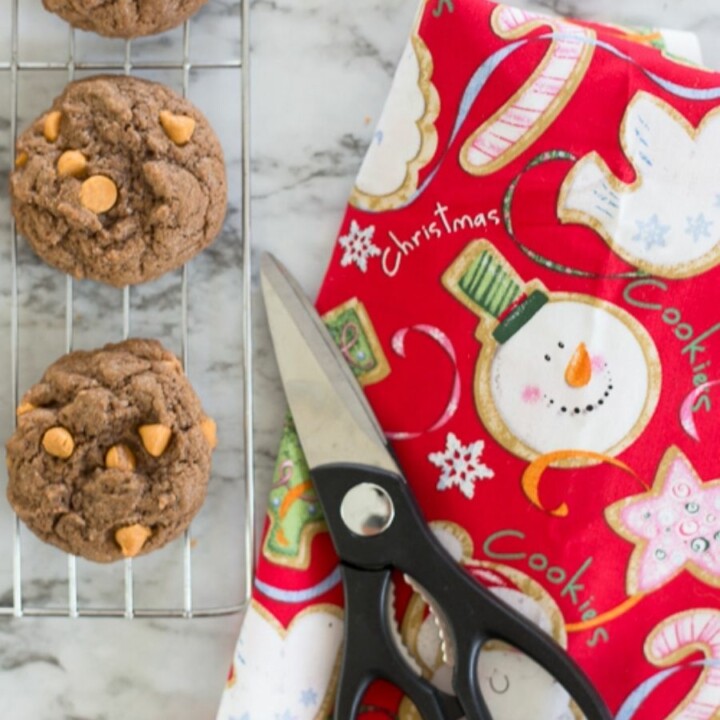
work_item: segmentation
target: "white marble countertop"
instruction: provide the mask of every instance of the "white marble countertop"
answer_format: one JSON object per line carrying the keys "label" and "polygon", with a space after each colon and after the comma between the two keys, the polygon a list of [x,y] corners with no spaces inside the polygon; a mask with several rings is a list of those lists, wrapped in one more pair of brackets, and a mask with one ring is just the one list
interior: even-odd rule
{"label": "white marble countertop", "polygon": [[[317,291],[356,172],[377,118],[416,9],[416,0],[338,2],[334,0],[254,0],[252,4],[252,184],[255,263],[259,249],[270,249],[286,262],[310,294]],[[233,616],[209,620],[0,619],[0,718],[8,720],[213,720],[241,619]],[[225,143],[230,174],[231,208],[225,232],[213,248],[191,264],[190,375],[221,427],[221,445],[214,469],[214,490],[195,527],[195,601],[199,604],[222,604],[241,594],[242,576],[239,566],[242,460],[240,288],[240,234],[239,95],[236,77],[219,70],[216,74],[193,74],[190,97],[209,115]],[[707,64],[720,68],[720,11],[715,0],[543,0],[518,0],[515,5],[632,25],[650,25],[693,30],[699,34]],[[64,278],[39,264],[20,243],[21,390],[36,378],[44,366],[64,351]],[[255,307],[255,403],[256,461],[259,507],[270,477],[284,409],[259,303]],[[0,379],[0,429],[5,437],[11,425],[9,377],[10,243],[6,182],[9,159],[9,73],[0,71]],[[154,334],[178,350],[179,276],[173,276],[133,293],[133,334]],[[75,345],[85,348],[119,336],[118,292],[85,284],[75,291]],[[238,4],[230,0],[211,0],[192,35],[193,58],[214,59],[239,56]],[[40,0],[22,0],[21,60],[65,60],[68,33],[62,23],[43,11]],[[64,557],[27,537],[24,590],[29,602],[65,601]],[[169,603],[174,596],[179,552],[172,548],[138,565],[138,601]],[[40,112],[66,81],[65,71],[21,73],[20,121]],[[79,565],[81,599],[122,602],[122,568],[100,569]],[[6,508],[0,512],[0,600],[7,605],[10,584],[11,520]],[[179,58],[181,35],[177,32],[135,44],[133,57]],[[79,58],[122,58],[122,45],[79,34]],[[0,0],[0,64],[9,59],[10,0]],[[167,72],[166,82],[177,85],[180,77]]]}

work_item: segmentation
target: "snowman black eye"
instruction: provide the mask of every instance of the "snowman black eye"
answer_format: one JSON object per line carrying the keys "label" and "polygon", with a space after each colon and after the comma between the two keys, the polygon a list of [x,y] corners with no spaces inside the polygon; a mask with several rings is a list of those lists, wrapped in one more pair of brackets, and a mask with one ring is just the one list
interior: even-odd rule
{"label": "snowman black eye", "polygon": [[565,344],[561,342],[558,342],[558,346],[560,349],[564,349],[565,348]]}
{"label": "snowman black eye", "polygon": [[544,357],[545,361],[550,362],[551,360],[551,356],[547,354]]}

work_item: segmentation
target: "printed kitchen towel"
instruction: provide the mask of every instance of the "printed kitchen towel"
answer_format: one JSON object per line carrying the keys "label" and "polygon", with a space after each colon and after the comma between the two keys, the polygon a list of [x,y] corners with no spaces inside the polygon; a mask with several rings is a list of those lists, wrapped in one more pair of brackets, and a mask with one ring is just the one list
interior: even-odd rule
{"label": "printed kitchen towel", "polygon": [[[481,0],[430,0],[422,6],[355,186],[316,306],[363,387],[432,526],[468,572],[551,634],[585,669],[619,720],[713,720],[720,713],[720,76],[668,51],[663,34],[542,16]],[[344,624],[339,570],[292,423],[287,421],[278,458],[252,604],[243,627],[219,716],[220,720],[323,720],[330,719]],[[482,653],[477,677],[495,720],[576,720],[581,717],[566,693],[520,653],[497,642]],[[437,631],[423,600],[407,587],[398,588],[395,611],[401,638],[426,675],[448,690],[450,669],[443,664]],[[378,683],[365,697],[362,720],[418,720],[416,709],[395,689]]]}

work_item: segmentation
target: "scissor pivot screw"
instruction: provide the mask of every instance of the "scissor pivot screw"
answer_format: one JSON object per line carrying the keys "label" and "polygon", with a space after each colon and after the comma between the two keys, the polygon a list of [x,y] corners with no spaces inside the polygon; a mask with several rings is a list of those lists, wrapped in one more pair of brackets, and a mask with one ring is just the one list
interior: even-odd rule
{"label": "scissor pivot screw", "polygon": [[395,511],[392,500],[387,492],[381,487],[373,483],[360,483],[348,491],[343,498],[340,508],[340,514],[347,528],[353,533],[360,536],[369,537],[379,535],[389,528],[394,519]]}

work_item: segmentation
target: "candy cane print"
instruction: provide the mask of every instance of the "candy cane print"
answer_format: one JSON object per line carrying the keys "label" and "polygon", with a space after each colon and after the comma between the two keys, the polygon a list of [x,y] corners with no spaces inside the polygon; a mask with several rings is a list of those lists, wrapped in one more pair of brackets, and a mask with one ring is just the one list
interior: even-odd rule
{"label": "candy cane print", "polygon": [[705,608],[681,612],[661,622],[648,637],[645,644],[645,656],[654,664],[661,667],[667,667],[678,663],[694,653],[699,651],[714,662],[705,667],[693,688],[686,698],[665,720],[712,720],[717,717],[720,706],[720,618],[720,610]]}
{"label": "candy cane print", "polygon": [[535,141],[555,119],[571,99],[588,69],[594,50],[594,31],[565,21],[522,10],[499,5],[493,13],[491,21],[494,32],[505,40],[517,39],[540,27],[551,27],[559,36],[552,38],[549,49],[538,67],[522,87],[489,119],[480,126],[465,142],[460,154],[460,162],[468,173],[479,176],[490,174],[504,167],[517,157]]}

